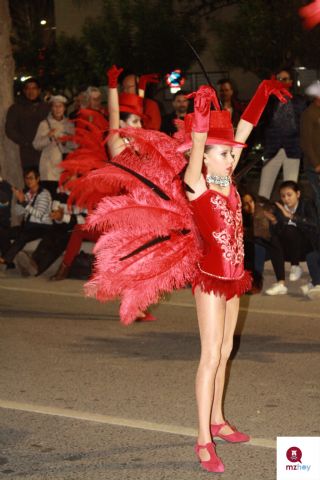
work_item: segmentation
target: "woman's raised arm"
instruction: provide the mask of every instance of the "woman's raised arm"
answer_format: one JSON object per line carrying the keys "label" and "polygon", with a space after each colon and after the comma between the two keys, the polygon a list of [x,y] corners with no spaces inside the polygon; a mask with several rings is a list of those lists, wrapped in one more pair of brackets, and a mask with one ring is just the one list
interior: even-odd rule
{"label": "woman's raised arm", "polygon": [[[271,94],[275,95],[282,103],[286,103],[292,96],[290,92],[285,87],[283,83],[277,80],[272,79],[262,81],[258,87],[258,88],[242,115],[235,134],[235,140],[242,143],[246,142],[254,126],[258,124],[260,118],[266,106]],[[235,160],[234,167],[235,168],[239,160],[242,150],[241,148],[234,148],[233,152]]]}
{"label": "woman's raised arm", "polygon": [[[118,68],[114,65],[107,71],[108,83],[108,102],[109,124],[109,130],[118,130],[120,127],[120,118],[119,101],[119,97],[117,88],[118,82],[118,78],[123,70],[122,68]],[[125,149],[126,146],[123,140],[118,133],[112,133],[107,141],[109,152],[112,159],[115,156]]]}
{"label": "woman's raised arm", "polygon": [[215,90],[211,87],[207,86],[201,86],[198,91],[188,95],[187,98],[194,98],[194,116],[192,128],[192,145],[189,163],[185,173],[184,180],[187,185],[192,188],[196,194],[200,194],[199,190],[205,189],[205,182],[202,175],[202,171],[205,145],[207,138],[207,132],[209,131],[210,111],[211,103],[215,104],[216,108],[219,108],[219,105]]}

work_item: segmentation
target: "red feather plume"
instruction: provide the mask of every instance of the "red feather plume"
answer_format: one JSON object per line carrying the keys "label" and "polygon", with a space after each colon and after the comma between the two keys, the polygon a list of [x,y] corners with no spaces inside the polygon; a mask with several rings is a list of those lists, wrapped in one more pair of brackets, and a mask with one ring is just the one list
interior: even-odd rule
{"label": "red feather plume", "polygon": [[[99,203],[94,211],[89,215],[86,228],[96,230],[102,233],[94,251],[96,258],[93,276],[85,287],[86,294],[94,297],[101,301],[105,301],[120,297],[121,301],[120,316],[123,323],[128,324],[134,321],[140,311],[144,311],[151,303],[156,303],[163,294],[192,282],[196,269],[196,265],[201,253],[191,211],[178,173],[185,165],[186,161],[182,155],[174,152],[177,146],[176,141],[159,132],[137,131],[138,129],[126,129],[126,136],[132,144],[112,160],[116,163],[131,169],[159,187],[168,199],[162,198],[155,190],[129,173],[133,182],[125,187],[122,195],[114,196],[107,195]],[[111,184],[107,168],[88,174],[92,181],[95,174],[106,175],[106,186]]]}

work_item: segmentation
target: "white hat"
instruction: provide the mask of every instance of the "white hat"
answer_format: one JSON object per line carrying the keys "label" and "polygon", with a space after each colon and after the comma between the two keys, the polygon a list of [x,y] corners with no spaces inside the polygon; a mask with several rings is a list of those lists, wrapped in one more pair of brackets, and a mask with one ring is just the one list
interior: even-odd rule
{"label": "white hat", "polygon": [[50,103],[61,103],[66,104],[67,102],[67,98],[61,95],[54,95],[56,96],[51,96],[49,100]]}
{"label": "white hat", "polygon": [[305,91],[306,94],[315,97],[319,97],[320,99],[320,81],[318,80],[316,81],[315,81],[308,86]]}

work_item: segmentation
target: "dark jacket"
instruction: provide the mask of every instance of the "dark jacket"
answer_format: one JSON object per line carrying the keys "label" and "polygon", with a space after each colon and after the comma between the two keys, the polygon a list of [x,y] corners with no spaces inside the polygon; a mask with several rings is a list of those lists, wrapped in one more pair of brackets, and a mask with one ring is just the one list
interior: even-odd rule
{"label": "dark jacket", "polygon": [[10,184],[4,180],[0,180],[0,227],[6,228],[10,228],[11,208],[12,194],[12,190]]}
{"label": "dark jacket", "polygon": [[46,118],[50,110],[50,105],[40,100],[30,101],[23,96],[17,100],[17,102],[10,107],[7,114],[5,129],[6,134],[10,140],[19,145],[20,149],[20,159],[23,168],[33,166],[39,166],[41,152],[34,149],[32,145],[39,123]]}
{"label": "dark jacket", "polygon": [[300,137],[300,117],[306,106],[305,100],[300,96],[296,95],[286,103],[281,103],[277,98],[271,97],[268,103],[264,117],[265,125],[264,152],[264,157],[267,159],[273,158],[282,147],[285,151],[288,158],[301,158]]}
{"label": "dark jacket", "polygon": [[264,210],[270,210],[268,200],[262,197],[258,197],[255,202],[255,209],[253,215],[243,211],[243,221],[244,233],[245,239],[249,241],[253,241],[257,238],[268,240],[271,238],[270,223],[266,216],[264,214]]}
{"label": "dark jacket", "polygon": [[303,113],[301,117],[301,146],[304,153],[304,164],[306,168],[314,168],[320,165],[320,108],[313,102]]}
{"label": "dark jacket", "polygon": [[[302,232],[305,237],[310,243],[315,250],[319,250],[320,244],[320,236],[319,221],[316,209],[313,201],[306,199],[300,198],[299,203],[297,209],[292,218],[291,221],[295,223],[297,228]],[[279,208],[276,208],[274,212],[277,219],[277,223],[271,227],[275,234],[281,234],[282,229],[288,225],[290,219],[284,216]]]}
{"label": "dark jacket", "polygon": [[232,119],[231,117],[233,127],[236,128],[244,111],[246,107],[246,104],[236,99],[232,99],[231,101],[232,107]]}
{"label": "dark jacket", "polygon": [[176,131],[177,133],[177,128],[174,122],[178,117],[177,116],[175,112],[172,112],[172,113],[162,116],[162,120],[160,130],[170,136],[172,136]]}

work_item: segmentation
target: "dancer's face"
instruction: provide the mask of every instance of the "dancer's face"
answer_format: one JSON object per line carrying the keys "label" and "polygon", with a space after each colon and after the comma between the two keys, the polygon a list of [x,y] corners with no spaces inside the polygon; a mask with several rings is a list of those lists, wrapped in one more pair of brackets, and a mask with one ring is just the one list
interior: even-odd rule
{"label": "dancer's face", "polygon": [[229,176],[233,173],[234,158],[232,154],[232,150],[231,146],[219,145],[214,145],[206,148],[206,151],[204,155],[204,162],[207,168],[208,174],[212,175],[225,176]]}
{"label": "dancer's face", "polygon": [[297,192],[291,188],[286,187],[281,189],[280,193],[280,197],[283,204],[287,206],[288,208],[292,209],[296,207],[298,203],[300,196],[300,191]]}
{"label": "dancer's face", "polygon": [[140,117],[134,114],[130,114],[126,120],[125,121],[121,120],[120,122],[120,126],[123,128],[128,127],[138,128],[142,128],[141,119]]}

